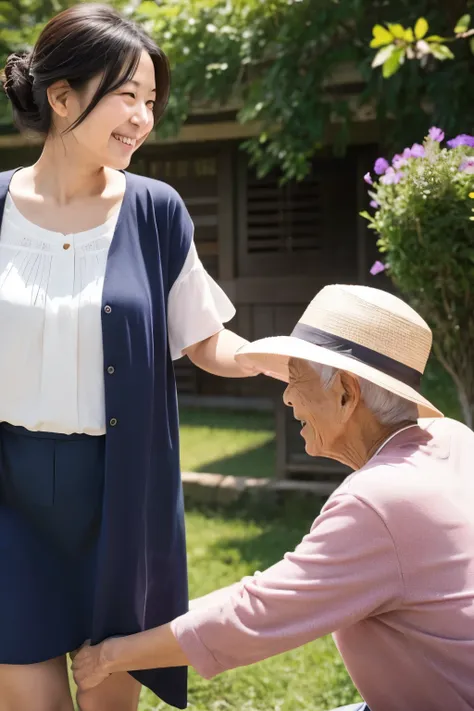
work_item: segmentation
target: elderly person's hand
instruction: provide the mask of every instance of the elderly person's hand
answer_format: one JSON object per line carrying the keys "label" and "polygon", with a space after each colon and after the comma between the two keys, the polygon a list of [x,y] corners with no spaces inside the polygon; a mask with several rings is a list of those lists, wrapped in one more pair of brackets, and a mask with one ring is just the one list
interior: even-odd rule
{"label": "elderly person's hand", "polygon": [[105,680],[111,674],[107,670],[106,647],[106,642],[92,646],[88,640],[73,657],[72,666],[75,681],[78,687],[79,692],[83,692],[93,688]]}
{"label": "elderly person's hand", "polygon": [[88,691],[101,683],[112,673],[157,668],[188,666],[189,662],[186,655],[177,641],[169,623],[156,628],[130,635],[112,637],[97,645],[91,646],[87,641],[74,657],[72,664],[72,668],[79,693]]}

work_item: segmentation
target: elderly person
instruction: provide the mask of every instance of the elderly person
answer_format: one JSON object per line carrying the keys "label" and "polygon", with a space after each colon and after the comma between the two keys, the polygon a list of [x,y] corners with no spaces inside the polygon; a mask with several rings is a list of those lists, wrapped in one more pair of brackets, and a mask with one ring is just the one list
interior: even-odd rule
{"label": "elderly person", "polygon": [[314,298],[290,337],[268,338],[243,347],[237,358],[289,383],[283,399],[303,425],[301,432],[309,455],[329,457],[351,466],[355,470],[330,497],[299,546],[266,571],[194,602],[191,611],[168,624],[133,636],[111,639],[95,647],[85,646],[74,660],[74,672],[81,691],[92,687],[113,673],[126,670],[191,665],[206,679],[235,667],[251,664],[332,633],[352,679],[366,703],[350,708],[377,711],[466,711],[474,709],[474,498],[472,468],[474,433],[460,423],[447,419],[419,393],[420,380],[431,348],[431,330],[415,311],[391,294],[366,287],[328,285]]}

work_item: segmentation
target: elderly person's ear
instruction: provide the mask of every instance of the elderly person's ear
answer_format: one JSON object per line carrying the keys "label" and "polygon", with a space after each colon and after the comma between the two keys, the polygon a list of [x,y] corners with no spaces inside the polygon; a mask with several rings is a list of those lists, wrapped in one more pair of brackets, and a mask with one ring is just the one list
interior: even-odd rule
{"label": "elderly person's ear", "polygon": [[338,398],[337,406],[341,422],[344,423],[348,421],[357,407],[361,399],[361,394],[360,385],[357,377],[345,371],[338,371],[333,386]]}

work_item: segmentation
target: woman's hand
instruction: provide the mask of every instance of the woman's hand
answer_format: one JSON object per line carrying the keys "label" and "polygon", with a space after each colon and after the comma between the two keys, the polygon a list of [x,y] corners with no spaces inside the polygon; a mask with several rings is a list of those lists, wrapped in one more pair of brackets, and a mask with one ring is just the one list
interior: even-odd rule
{"label": "woman's hand", "polygon": [[74,656],[72,662],[72,668],[75,681],[78,687],[79,692],[83,692],[95,687],[105,680],[111,673],[106,669],[107,663],[105,652],[105,642],[92,646],[88,640]]}

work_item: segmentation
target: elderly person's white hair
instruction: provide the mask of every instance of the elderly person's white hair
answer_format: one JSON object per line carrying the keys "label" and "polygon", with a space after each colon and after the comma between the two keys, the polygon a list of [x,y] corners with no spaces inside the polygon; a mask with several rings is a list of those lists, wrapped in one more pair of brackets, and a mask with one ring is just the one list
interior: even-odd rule
{"label": "elderly person's white hair", "polygon": [[[416,404],[388,391],[381,387],[362,378],[358,377],[360,386],[362,399],[366,406],[381,424],[386,425],[395,425],[402,422],[411,421],[416,422],[418,417],[417,407]],[[324,389],[329,389],[338,371],[335,367],[321,365],[313,362],[309,362],[312,368],[317,372],[320,377],[321,383]]]}

